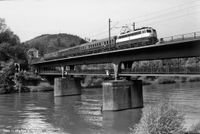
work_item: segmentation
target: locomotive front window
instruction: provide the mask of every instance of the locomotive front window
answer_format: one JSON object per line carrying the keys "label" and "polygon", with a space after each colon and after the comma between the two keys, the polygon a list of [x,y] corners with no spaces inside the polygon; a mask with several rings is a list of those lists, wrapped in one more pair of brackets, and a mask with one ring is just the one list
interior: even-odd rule
{"label": "locomotive front window", "polygon": [[147,30],[147,33],[151,33],[151,30]]}

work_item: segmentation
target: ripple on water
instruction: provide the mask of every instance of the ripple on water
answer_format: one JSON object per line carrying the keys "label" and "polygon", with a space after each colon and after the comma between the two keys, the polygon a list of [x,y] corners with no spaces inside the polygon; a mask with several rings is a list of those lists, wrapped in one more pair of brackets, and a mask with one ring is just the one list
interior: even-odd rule
{"label": "ripple on water", "polygon": [[[138,122],[141,116],[141,109],[133,110],[127,110],[119,112],[101,112],[102,102],[102,89],[97,89],[83,89],[83,92],[81,96],[71,96],[55,98],[54,99],[53,92],[37,93],[28,93],[16,94],[4,95],[0,96],[0,134],[2,129],[5,129],[5,131],[16,130],[23,130],[21,134],[25,134],[25,132],[29,134],[66,134],[70,133],[93,134],[102,133],[106,132],[111,134],[122,133],[128,133],[131,126]],[[192,83],[161,85],[154,85],[144,86],[143,91],[144,102],[144,106],[148,105],[152,105],[159,102],[161,99],[166,98],[171,102],[179,106],[181,111],[185,112],[186,122],[186,126],[188,127],[200,120],[200,81],[198,84]]]}

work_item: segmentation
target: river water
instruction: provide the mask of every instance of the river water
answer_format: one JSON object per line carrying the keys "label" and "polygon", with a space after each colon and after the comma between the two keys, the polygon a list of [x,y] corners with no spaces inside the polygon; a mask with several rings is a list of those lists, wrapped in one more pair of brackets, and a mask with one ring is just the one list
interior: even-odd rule
{"label": "river water", "polygon": [[[124,134],[129,133],[130,129],[129,128],[139,121],[141,117],[142,109],[137,109],[127,110],[116,112],[101,112],[102,102],[102,88],[89,88],[82,90],[82,95],[80,96],[53,97],[53,92],[40,92],[24,93],[14,94],[0,95],[0,134]],[[144,106],[152,105],[160,101],[161,99],[166,98],[171,102],[181,107],[181,111],[185,114],[186,119],[185,126],[188,127],[197,122],[200,121],[200,81],[195,83],[185,83],[162,85],[155,85],[143,86]]]}

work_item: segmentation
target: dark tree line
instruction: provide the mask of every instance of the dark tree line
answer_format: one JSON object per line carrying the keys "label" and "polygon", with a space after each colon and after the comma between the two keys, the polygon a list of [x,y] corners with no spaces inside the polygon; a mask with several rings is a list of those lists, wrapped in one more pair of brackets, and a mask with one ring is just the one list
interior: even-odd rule
{"label": "dark tree line", "polygon": [[15,69],[15,63],[19,63],[21,65],[22,69],[27,69],[28,65],[25,46],[24,45],[20,43],[20,40],[18,36],[11,31],[5,23],[5,20],[1,18],[0,19],[0,78],[1,76],[0,83],[0,93],[7,93],[14,92],[15,90],[14,85],[15,87],[15,84],[13,80],[14,79]]}
{"label": "dark tree line", "polygon": [[5,23],[5,20],[0,18],[0,61],[2,61],[6,62],[10,60],[13,60],[15,62],[19,62],[23,64],[27,63],[25,51],[25,49],[24,45],[20,43],[20,40],[18,36],[11,31]]}

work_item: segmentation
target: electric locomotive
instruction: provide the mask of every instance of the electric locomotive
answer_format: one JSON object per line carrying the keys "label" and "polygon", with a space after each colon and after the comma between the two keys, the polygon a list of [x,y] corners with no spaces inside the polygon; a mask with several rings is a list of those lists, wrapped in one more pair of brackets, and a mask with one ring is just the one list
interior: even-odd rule
{"label": "electric locomotive", "polygon": [[142,46],[156,44],[154,43],[158,42],[156,30],[150,27],[142,27],[144,28],[137,29],[133,31],[129,31],[125,33],[121,33],[118,37],[116,41],[118,47],[122,48],[125,47],[138,47]]}

